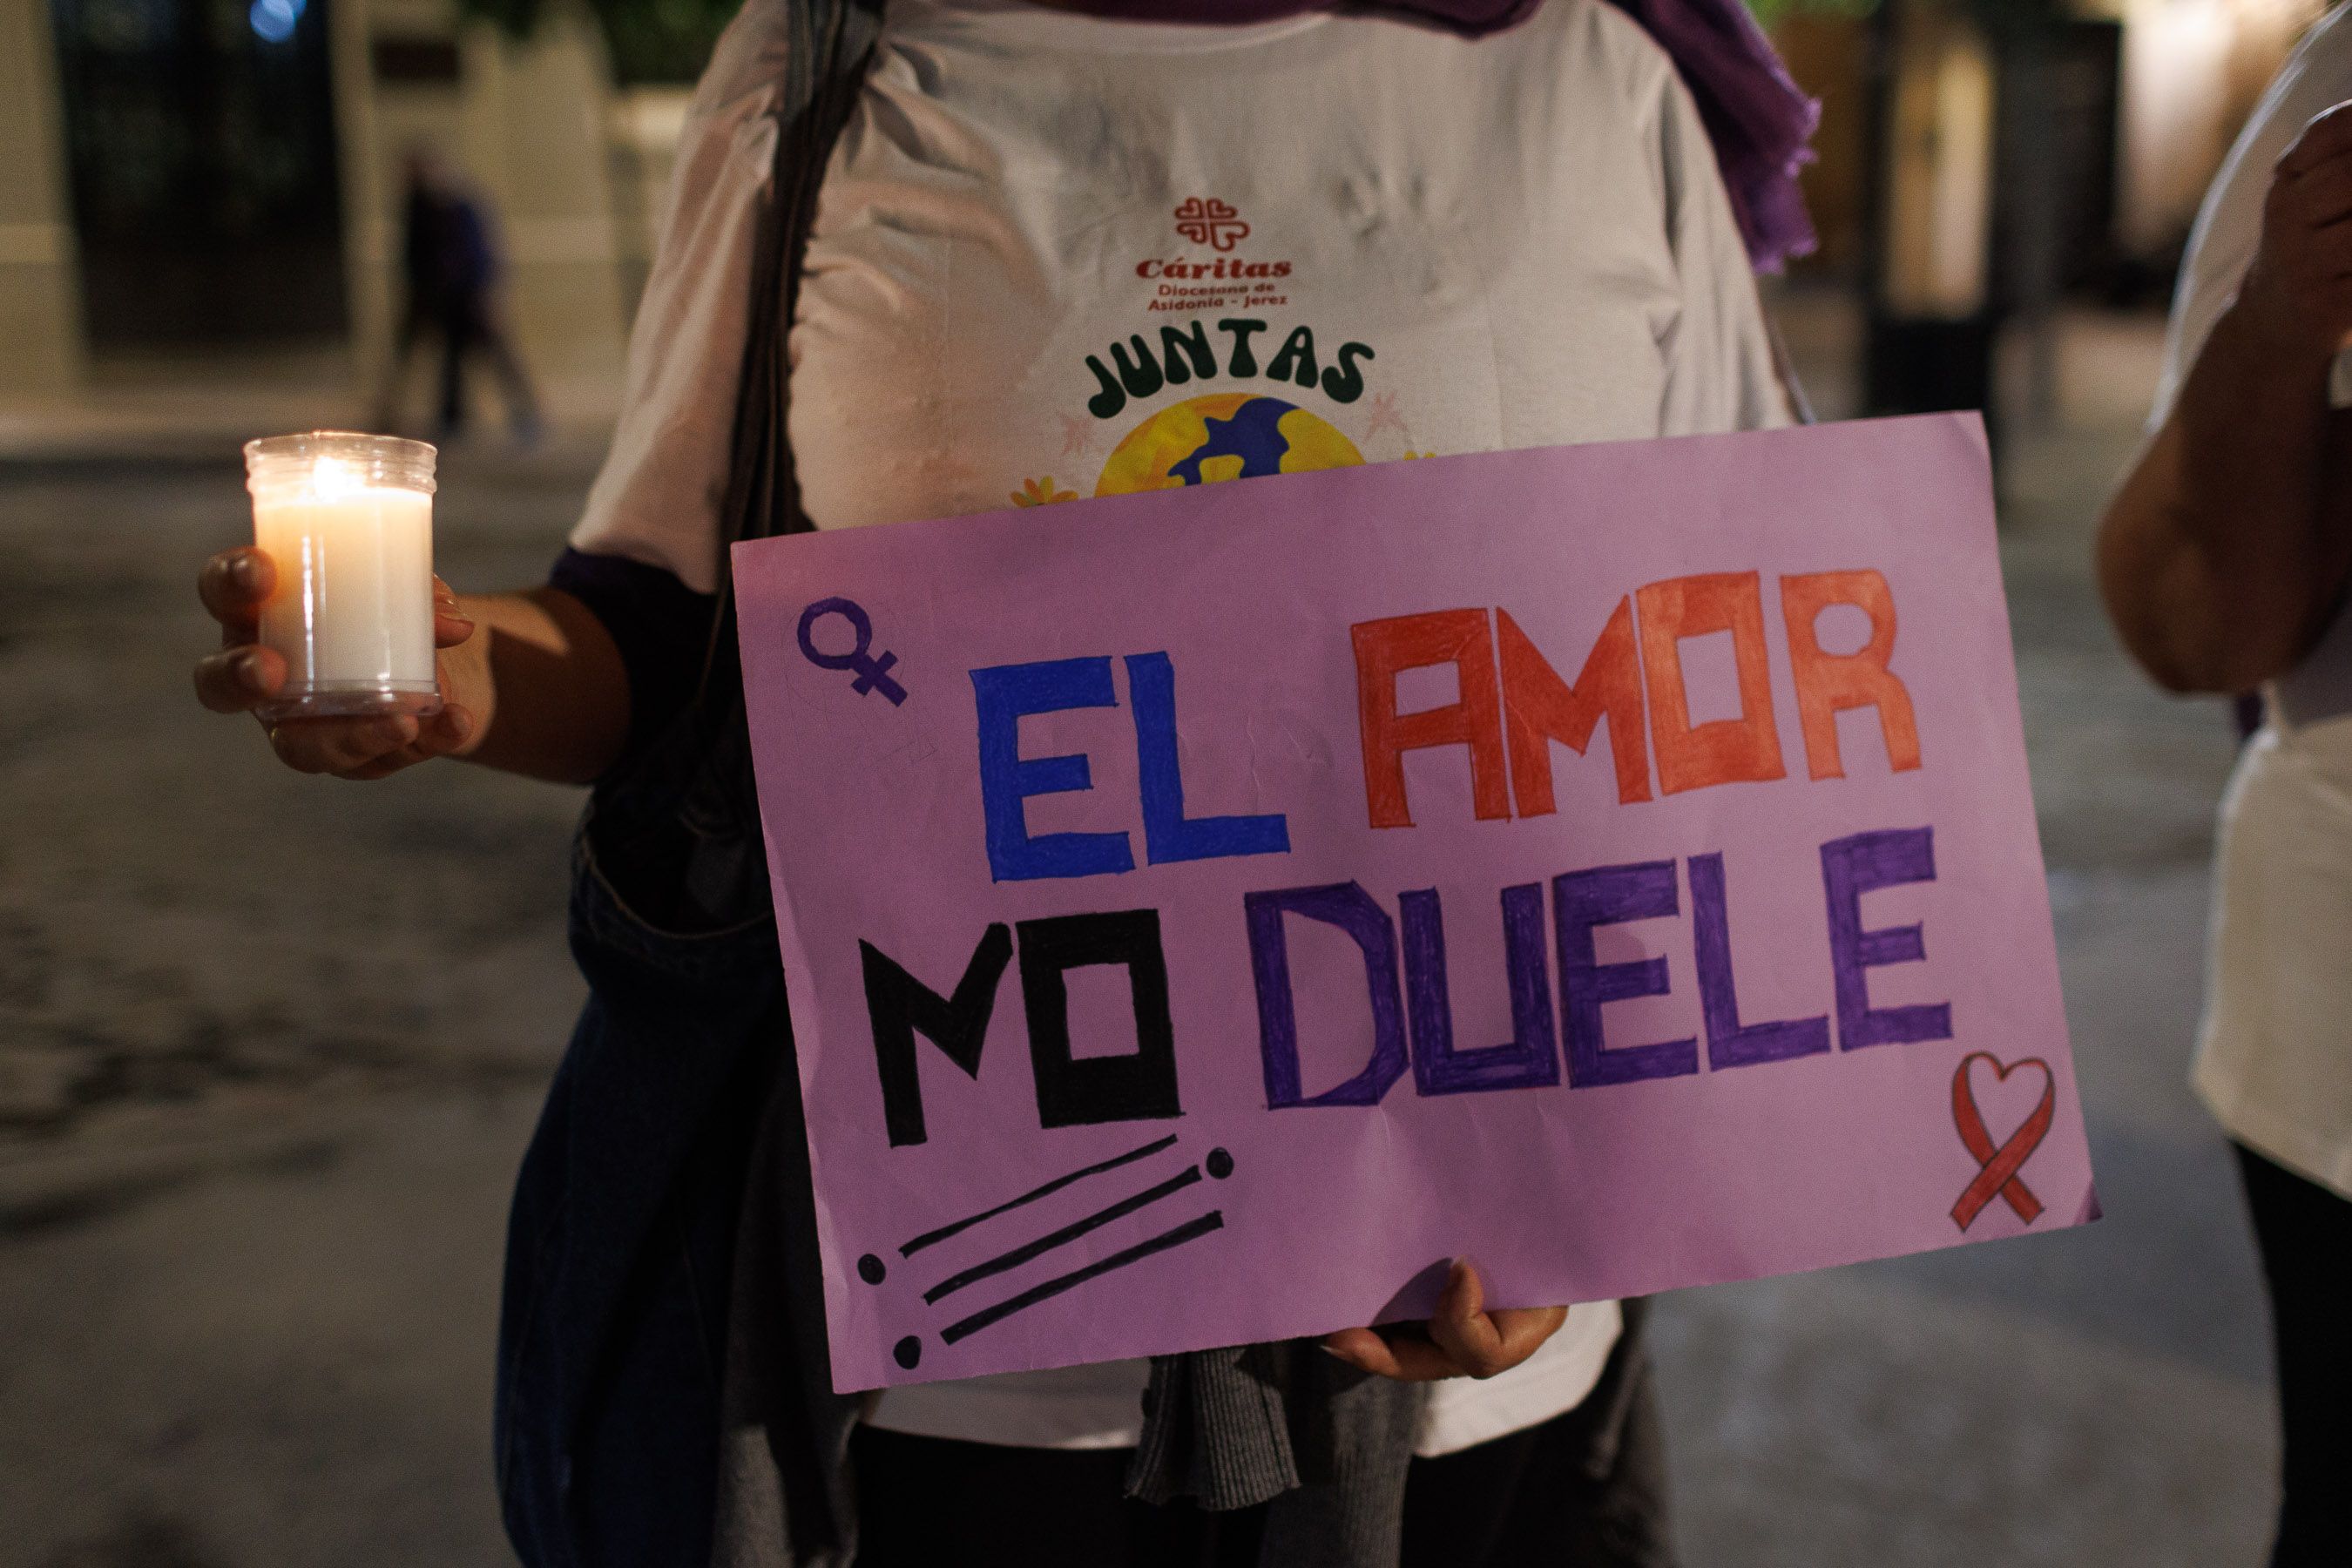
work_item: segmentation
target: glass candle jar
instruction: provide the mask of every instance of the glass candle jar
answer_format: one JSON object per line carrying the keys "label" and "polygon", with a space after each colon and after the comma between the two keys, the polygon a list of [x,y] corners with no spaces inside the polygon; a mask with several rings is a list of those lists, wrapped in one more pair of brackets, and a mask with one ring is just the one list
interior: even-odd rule
{"label": "glass candle jar", "polygon": [[257,544],[274,563],[277,581],[259,618],[259,641],[285,658],[288,679],[278,696],[258,710],[264,719],[438,712],[431,535],[436,449],[424,442],[334,430],[255,439],[245,446]]}

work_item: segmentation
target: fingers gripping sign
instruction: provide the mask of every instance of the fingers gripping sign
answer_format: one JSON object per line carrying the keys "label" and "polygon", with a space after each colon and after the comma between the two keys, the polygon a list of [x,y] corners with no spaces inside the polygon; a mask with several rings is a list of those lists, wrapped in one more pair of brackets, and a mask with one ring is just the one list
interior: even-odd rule
{"label": "fingers gripping sign", "polygon": [[1481,1277],[1467,1258],[1454,1259],[1431,1318],[1423,1324],[1342,1330],[1322,1342],[1331,1354],[1362,1371],[1402,1382],[1427,1382],[1464,1376],[1484,1379],[1506,1372],[1526,1361],[1566,1322],[1569,1307],[1486,1310]]}

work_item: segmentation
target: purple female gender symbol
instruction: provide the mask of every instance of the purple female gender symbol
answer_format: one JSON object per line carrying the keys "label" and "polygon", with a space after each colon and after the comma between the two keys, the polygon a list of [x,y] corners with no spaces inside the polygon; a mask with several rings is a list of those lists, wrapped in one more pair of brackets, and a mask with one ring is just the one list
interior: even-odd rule
{"label": "purple female gender symbol", "polygon": [[[896,654],[885,651],[878,658],[868,656],[873,633],[867,613],[855,601],[842,597],[830,597],[809,605],[799,620],[797,636],[800,648],[810,662],[823,668],[855,670],[857,674],[851,689],[859,695],[877,689],[895,705],[903,704],[908,695],[904,688],[884,673],[898,662]],[[816,647],[811,634],[814,624],[825,615],[838,615],[850,623],[856,641],[851,650],[842,654],[824,653]]]}

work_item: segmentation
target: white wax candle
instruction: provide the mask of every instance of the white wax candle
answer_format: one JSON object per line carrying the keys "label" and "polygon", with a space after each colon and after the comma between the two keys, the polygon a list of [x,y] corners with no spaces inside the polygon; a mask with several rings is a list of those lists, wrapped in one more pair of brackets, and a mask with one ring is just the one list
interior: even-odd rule
{"label": "white wax candle", "polygon": [[436,704],[432,579],[432,499],[428,489],[384,480],[380,466],[331,454],[268,458],[254,472],[256,543],[274,563],[277,583],[260,615],[259,639],[286,660],[287,677],[279,704],[285,713],[346,713],[386,710],[428,711]]}

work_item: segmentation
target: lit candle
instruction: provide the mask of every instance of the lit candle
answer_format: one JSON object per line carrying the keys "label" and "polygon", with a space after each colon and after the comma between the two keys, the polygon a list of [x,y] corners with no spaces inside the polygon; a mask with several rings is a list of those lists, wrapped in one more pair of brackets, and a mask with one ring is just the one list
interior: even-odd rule
{"label": "lit candle", "polygon": [[259,641],[284,657],[288,678],[278,696],[260,710],[264,719],[437,711],[441,701],[436,677],[431,531],[436,449],[427,444],[387,437],[322,431],[251,441],[245,447],[257,545],[276,565],[276,584],[260,615]]}

